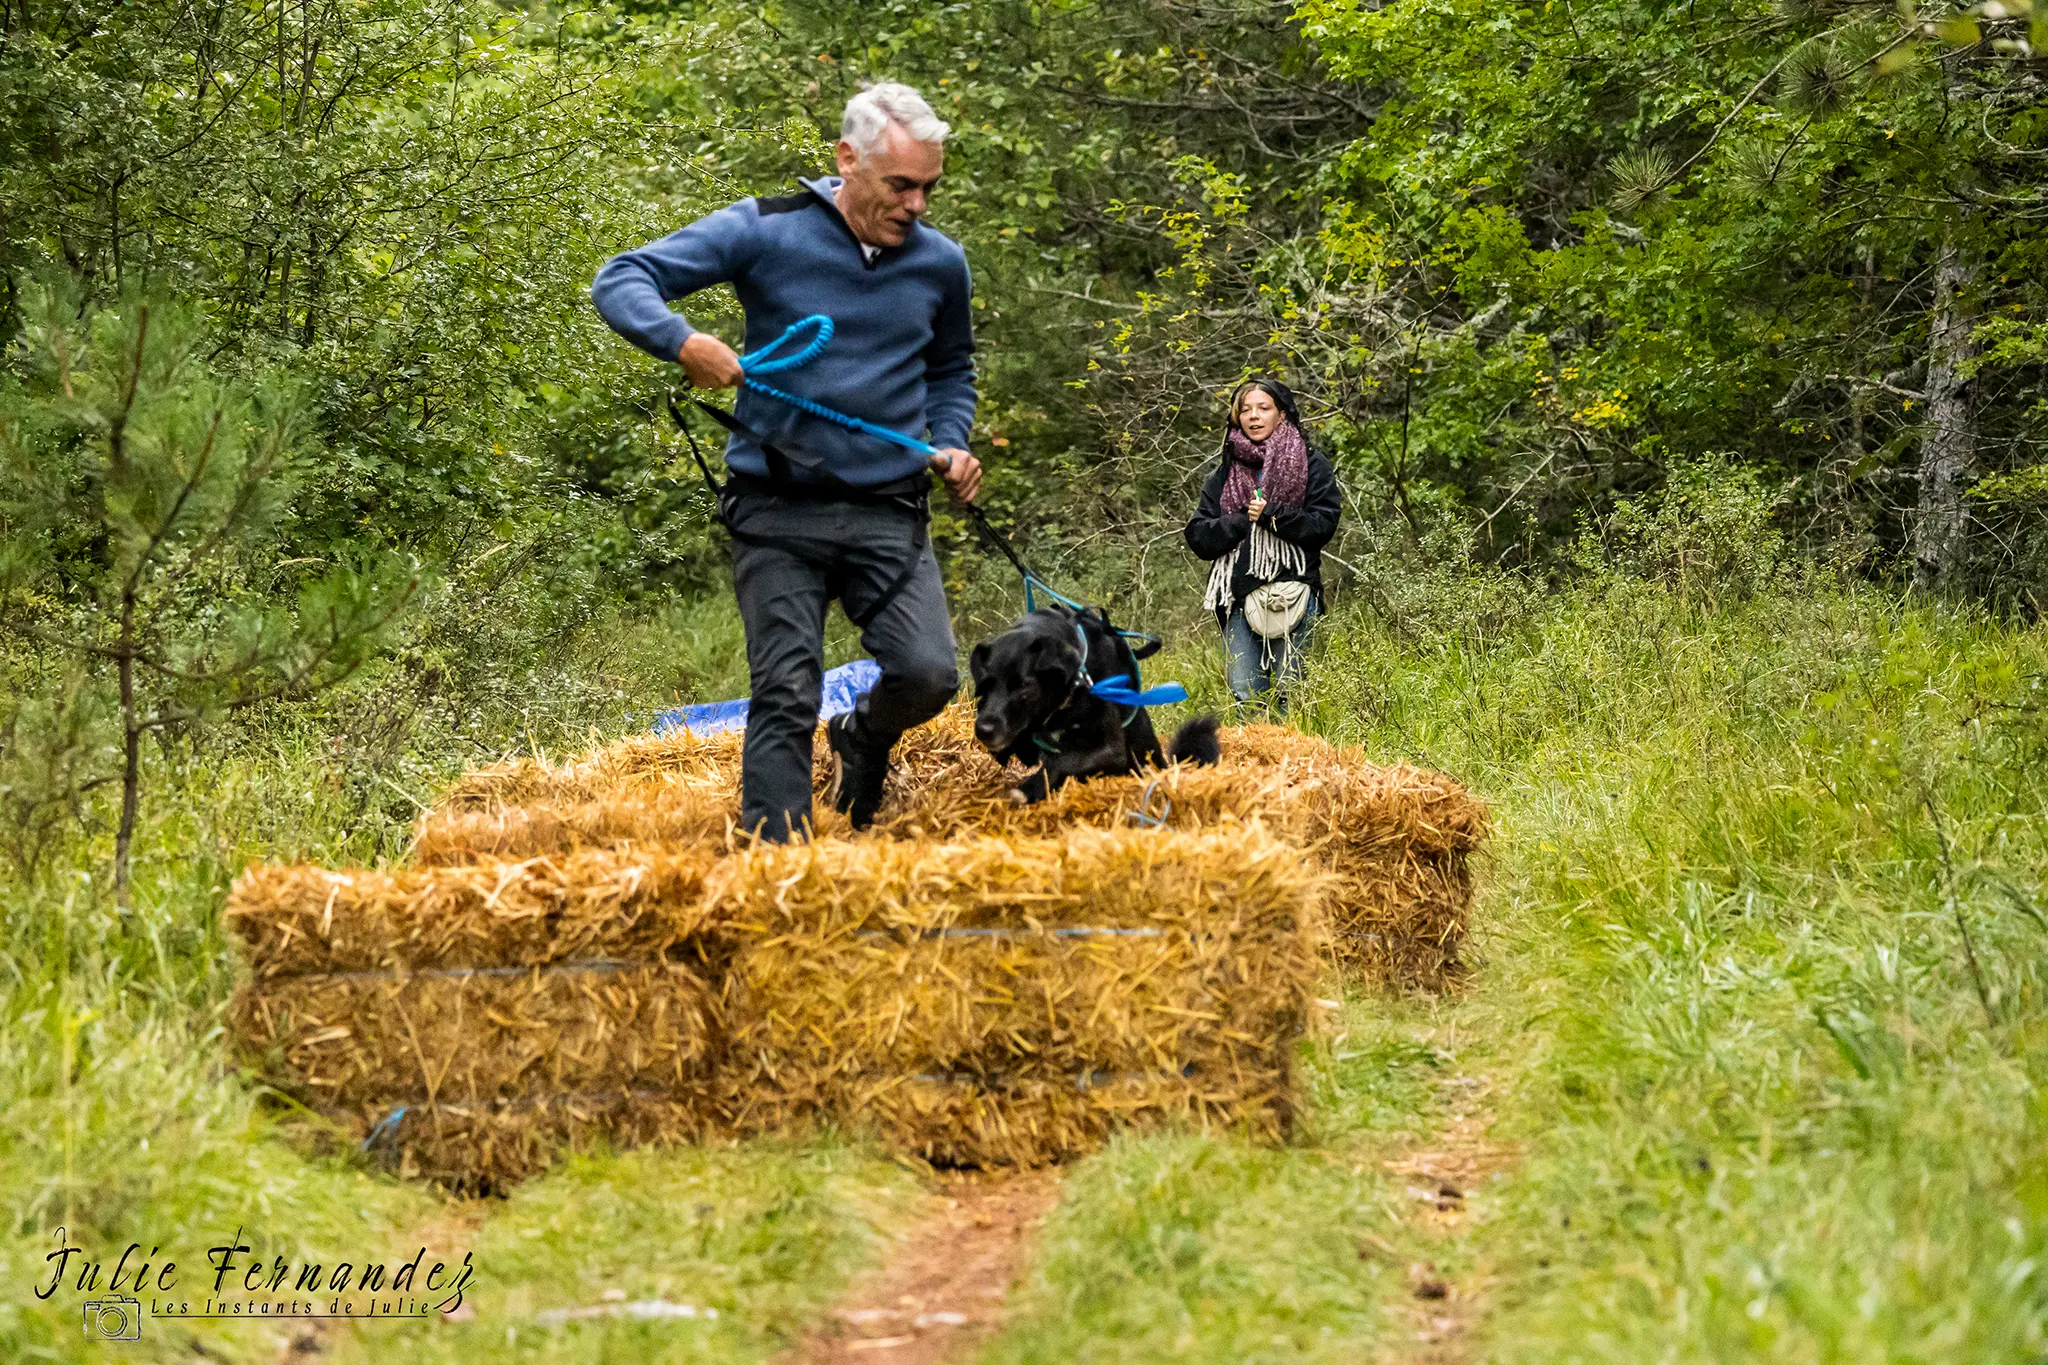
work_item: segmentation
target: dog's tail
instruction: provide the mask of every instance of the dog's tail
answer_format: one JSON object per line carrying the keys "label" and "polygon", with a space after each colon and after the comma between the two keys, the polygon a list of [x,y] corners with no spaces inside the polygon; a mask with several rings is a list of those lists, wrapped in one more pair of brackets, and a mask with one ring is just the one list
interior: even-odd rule
{"label": "dog's tail", "polygon": [[1218,718],[1213,712],[1190,719],[1180,726],[1168,747],[1168,757],[1174,762],[1189,762],[1202,766],[1211,766],[1220,762],[1221,752],[1218,731]]}

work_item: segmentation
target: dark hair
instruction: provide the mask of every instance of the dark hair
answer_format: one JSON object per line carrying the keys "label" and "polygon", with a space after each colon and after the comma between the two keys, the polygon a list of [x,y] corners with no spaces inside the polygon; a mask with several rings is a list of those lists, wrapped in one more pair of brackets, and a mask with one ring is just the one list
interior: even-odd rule
{"label": "dark hair", "polygon": [[1242,382],[1232,392],[1226,420],[1226,432],[1238,428],[1238,415],[1243,396],[1250,390],[1256,388],[1266,393],[1274,402],[1283,417],[1299,429],[1301,424],[1296,400],[1290,388],[1279,381],[1263,377],[1253,377]]}

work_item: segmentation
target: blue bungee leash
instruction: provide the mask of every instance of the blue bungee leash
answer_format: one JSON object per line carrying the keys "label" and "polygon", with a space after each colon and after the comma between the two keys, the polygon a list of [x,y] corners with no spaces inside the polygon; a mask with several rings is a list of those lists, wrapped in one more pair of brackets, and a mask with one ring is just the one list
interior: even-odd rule
{"label": "blue bungee leash", "polygon": [[[794,370],[814,361],[834,337],[834,323],[828,315],[814,314],[801,319],[768,344],[738,357],[744,386],[822,420],[926,456],[935,457],[943,453],[929,443],[765,383],[758,376]],[[1037,597],[1044,596],[1080,614],[1091,608],[1056,589],[1031,570],[976,504],[961,502],[983,538],[1011,563],[1023,580],[1027,613],[1038,610]],[[1121,706],[1151,706],[1187,700],[1186,688],[1175,682],[1144,690],[1134,654],[1131,673],[1091,684],[1090,693]],[[1104,618],[1104,624],[1124,641],[1158,646],[1159,636],[1116,628]],[[729,428],[738,420],[700,401],[700,405]],[[680,427],[683,421],[671,398],[670,409]],[[1083,636],[1083,666],[1085,674],[1087,648]],[[784,347],[799,347],[784,355]]]}

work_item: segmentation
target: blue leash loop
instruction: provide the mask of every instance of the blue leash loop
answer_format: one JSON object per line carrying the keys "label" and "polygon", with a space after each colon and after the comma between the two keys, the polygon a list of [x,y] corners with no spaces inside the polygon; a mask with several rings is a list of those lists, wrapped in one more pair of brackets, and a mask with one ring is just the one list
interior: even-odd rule
{"label": "blue leash loop", "polygon": [[381,1140],[396,1134],[408,1110],[408,1106],[400,1105],[377,1122],[371,1129],[361,1145],[361,1150],[366,1154]]}
{"label": "blue leash loop", "polygon": [[[778,338],[757,350],[739,357],[745,386],[820,419],[930,457],[941,454],[938,449],[927,442],[842,412],[767,384],[752,376],[793,370],[814,361],[832,339],[835,325],[827,315],[813,314],[791,325]],[[776,353],[809,331],[811,339],[793,354],[779,357]]]}
{"label": "blue leash loop", "polygon": [[1155,829],[1165,829],[1172,813],[1172,800],[1162,792],[1160,796],[1162,808],[1157,815],[1152,814],[1153,797],[1161,779],[1156,777],[1147,783],[1136,808],[1126,812],[1127,818],[1138,824]]}
{"label": "blue leash loop", "polygon": [[1136,660],[1133,658],[1133,672],[1102,680],[1092,679],[1087,667],[1089,646],[1086,631],[1078,619],[1073,624],[1081,659],[1080,682],[1086,682],[1089,695],[1131,709],[1123,723],[1127,727],[1136,717],[1138,708],[1186,701],[1189,695],[1180,683],[1168,683],[1149,689],[1140,690]]}
{"label": "blue leash loop", "polygon": [[[834,336],[834,323],[828,315],[812,314],[798,321],[769,343],[738,358],[747,388],[838,426],[933,458],[943,453],[929,443],[762,382],[755,377],[798,369],[818,358]],[[974,503],[962,503],[987,541],[1000,551],[1018,571],[1023,581],[1027,614],[1037,610],[1037,596],[1044,596],[1078,613],[1087,613],[1088,606],[1054,589],[1027,566]],[[1188,700],[1185,688],[1175,682],[1143,690],[1135,659],[1132,673],[1091,685],[1092,694],[1122,706],[1150,706]],[[1158,636],[1111,627],[1123,640],[1145,644],[1160,644]],[[778,353],[809,335],[793,354]],[[1087,648],[1083,639],[1084,669]]]}

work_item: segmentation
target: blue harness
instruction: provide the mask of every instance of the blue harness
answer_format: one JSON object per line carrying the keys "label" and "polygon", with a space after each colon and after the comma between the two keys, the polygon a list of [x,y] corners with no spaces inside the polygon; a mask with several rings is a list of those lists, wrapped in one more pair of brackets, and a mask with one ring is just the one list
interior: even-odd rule
{"label": "blue harness", "polygon": [[1126,726],[1135,715],[1135,708],[1187,701],[1187,690],[1180,683],[1168,683],[1140,690],[1136,674],[1137,664],[1134,657],[1132,665],[1133,672],[1098,681],[1091,678],[1087,666],[1089,647],[1085,629],[1077,618],[1074,627],[1081,656],[1081,670],[1077,683],[1084,685],[1089,694],[1122,707],[1133,708],[1132,714],[1125,717]]}
{"label": "blue harness", "polygon": [[[834,337],[834,322],[826,315],[814,314],[797,321],[767,345],[739,357],[744,386],[808,414],[850,430],[934,458],[942,453],[929,443],[765,383],[758,377],[798,369],[816,359]],[[1134,656],[1131,673],[1100,681],[1091,680],[1087,671],[1088,643],[1078,620],[1075,626],[1081,649],[1081,677],[1091,695],[1123,707],[1142,707],[1187,701],[1188,695],[1184,686],[1172,682],[1145,690]],[[1027,612],[1037,611],[1036,598],[1040,594],[1080,614],[1089,611],[1085,605],[1057,591],[1030,570],[976,504],[962,503],[986,540],[1016,567],[1023,581]],[[1111,627],[1122,640],[1158,644],[1158,636]],[[741,430],[732,416],[699,401],[698,405],[731,430]],[[716,496],[718,487],[691,437],[692,450]],[[791,354],[777,354],[809,333],[809,339]],[[677,424],[689,435],[672,397],[669,404]]]}

